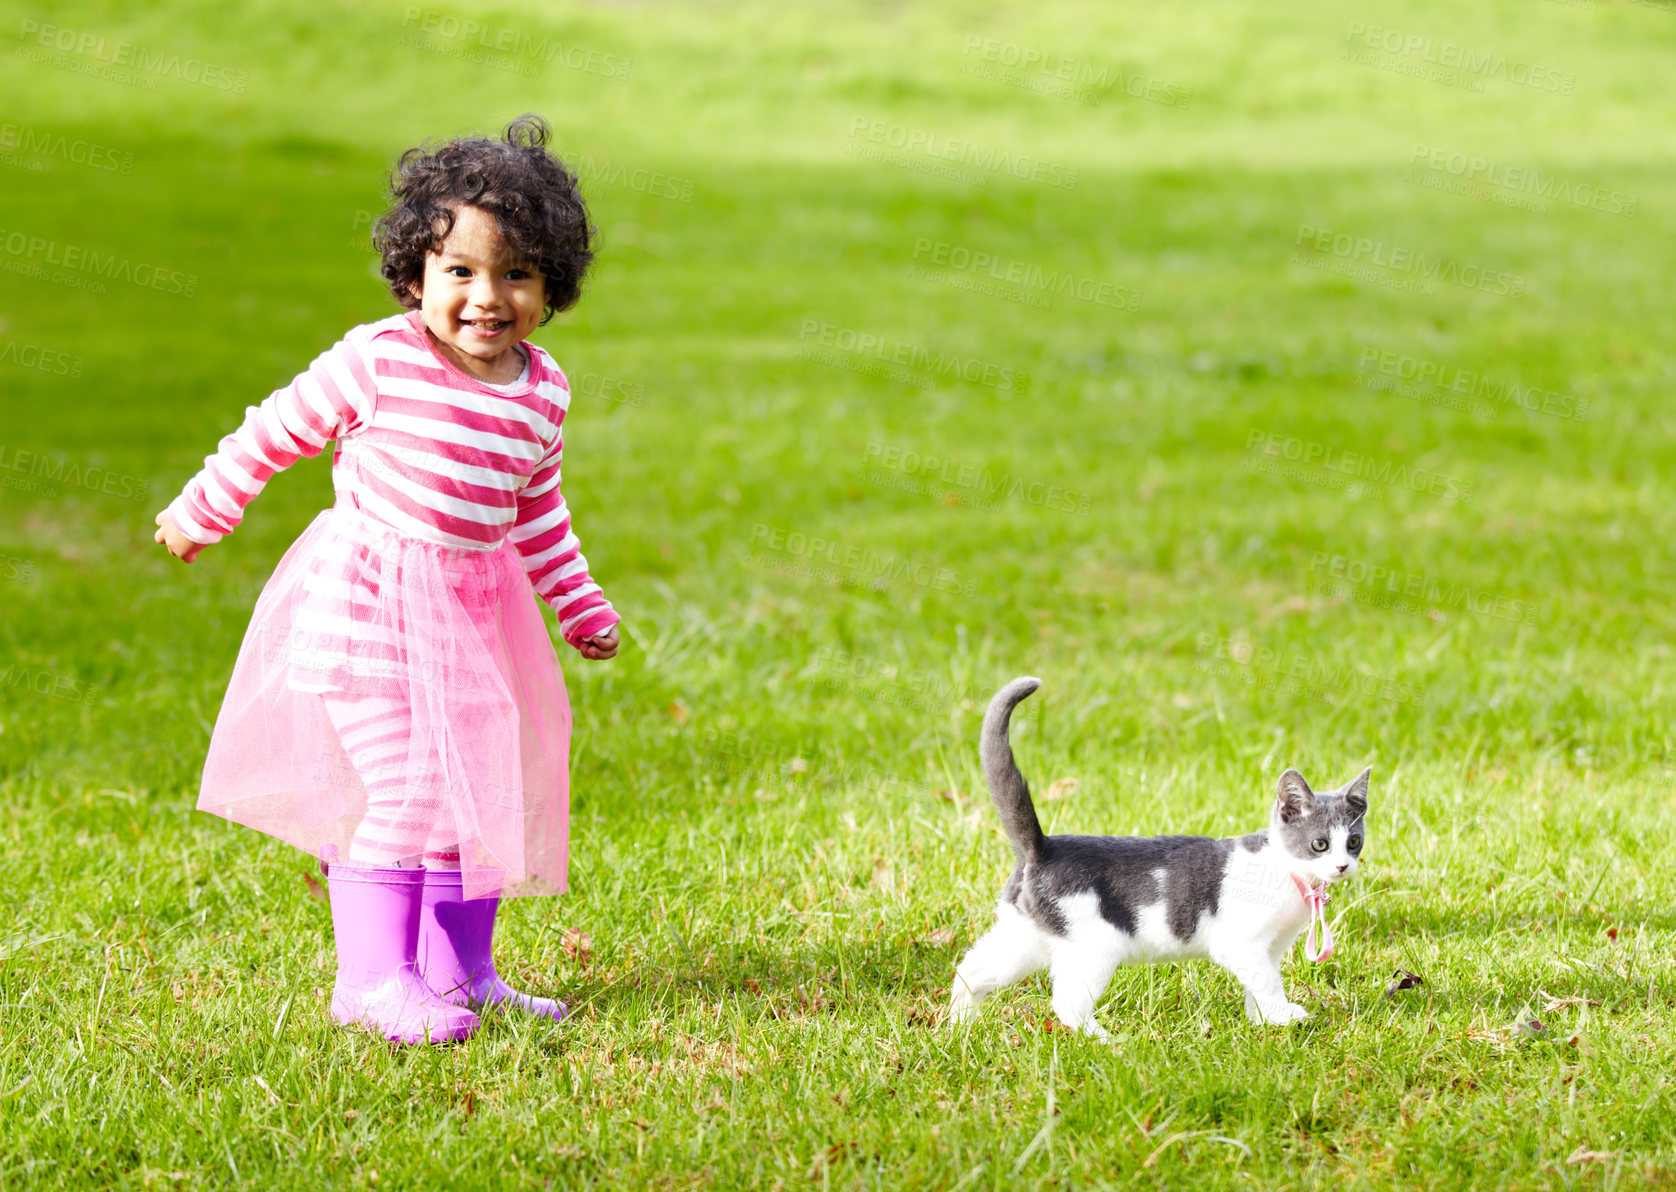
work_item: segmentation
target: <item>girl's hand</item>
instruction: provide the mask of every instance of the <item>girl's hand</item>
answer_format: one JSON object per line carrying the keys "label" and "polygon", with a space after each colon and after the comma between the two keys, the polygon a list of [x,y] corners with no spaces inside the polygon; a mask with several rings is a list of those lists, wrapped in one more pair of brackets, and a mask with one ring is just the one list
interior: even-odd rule
{"label": "girl's hand", "polygon": [[619,643],[617,626],[613,625],[605,632],[588,636],[581,641],[578,647],[580,653],[586,658],[594,660],[605,660],[614,657],[617,652]]}
{"label": "girl's hand", "polygon": [[187,563],[192,563],[204,548],[204,544],[197,543],[182,534],[166,510],[158,513],[155,520],[158,528],[154,536],[154,542],[165,545],[171,554]]}

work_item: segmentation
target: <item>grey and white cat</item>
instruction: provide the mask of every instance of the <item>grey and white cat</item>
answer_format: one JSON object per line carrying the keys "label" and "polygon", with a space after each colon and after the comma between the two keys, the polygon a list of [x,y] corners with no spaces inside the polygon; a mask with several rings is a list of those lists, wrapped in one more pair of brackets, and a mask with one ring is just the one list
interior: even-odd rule
{"label": "grey and white cat", "polygon": [[1043,835],[1026,782],[1015,762],[1008,733],[1013,708],[1041,685],[1035,677],[1010,681],[992,700],[984,719],[979,751],[992,796],[1018,860],[1000,898],[995,926],[973,945],[959,964],[951,992],[951,1021],[970,1023],[987,995],[1046,967],[1051,972],[1053,1009],[1064,1025],[1104,1038],[1093,1011],[1119,964],[1206,958],[1229,970],[1244,987],[1247,1016],[1255,1022],[1283,1025],[1309,1016],[1286,995],[1279,964],[1311,916],[1302,891],[1324,887],[1356,872],[1364,840],[1369,770],[1339,790],[1317,795],[1295,769],[1282,774],[1268,829],[1233,838]]}

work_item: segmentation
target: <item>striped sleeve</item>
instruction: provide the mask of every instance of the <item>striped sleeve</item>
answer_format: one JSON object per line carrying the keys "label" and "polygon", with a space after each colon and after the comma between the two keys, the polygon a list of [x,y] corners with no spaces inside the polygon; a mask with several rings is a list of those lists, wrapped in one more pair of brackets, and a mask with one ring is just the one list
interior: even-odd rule
{"label": "striped sleeve", "polygon": [[243,425],[220,441],[216,453],[205,458],[205,465],[167,509],[182,535],[206,546],[217,542],[240,524],[245,507],[259,494],[271,476],[305,457],[315,457],[331,440],[349,435],[369,424],[373,411],[375,390],[372,374],[360,346],[347,336],[314,360],[308,370],[257,406],[248,407]]}
{"label": "striped sleeve", "polygon": [[578,649],[584,638],[604,631],[621,620],[591,576],[571,524],[571,516],[560,491],[560,468],[563,442],[561,434],[540,460],[528,484],[519,493],[516,521],[508,536],[518,552],[535,591],[557,611],[562,637]]}

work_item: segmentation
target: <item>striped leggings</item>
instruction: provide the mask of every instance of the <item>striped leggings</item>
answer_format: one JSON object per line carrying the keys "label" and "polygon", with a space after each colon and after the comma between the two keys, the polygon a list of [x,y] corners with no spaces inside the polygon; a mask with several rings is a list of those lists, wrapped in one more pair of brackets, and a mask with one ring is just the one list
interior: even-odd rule
{"label": "striped leggings", "polygon": [[408,772],[411,711],[406,699],[377,695],[351,696],[336,691],[323,694],[327,713],[344,749],[367,791],[367,811],[350,844],[348,862],[371,867],[454,869],[460,868],[460,844],[451,809],[434,785]]}

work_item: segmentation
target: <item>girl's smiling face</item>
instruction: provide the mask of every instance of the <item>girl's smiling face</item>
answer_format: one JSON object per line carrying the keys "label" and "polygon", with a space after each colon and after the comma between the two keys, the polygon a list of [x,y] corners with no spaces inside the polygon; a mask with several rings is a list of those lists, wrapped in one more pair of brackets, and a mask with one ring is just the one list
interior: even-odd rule
{"label": "girl's smiling face", "polygon": [[472,205],[454,207],[454,225],[438,250],[427,254],[420,295],[421,318],[447,358],[472,377],[497,383],[515,380],[523,368],[522,354],[510,350],[538,327],[545,305],[545,279],[533,262],[516,260],[490,213]]}

